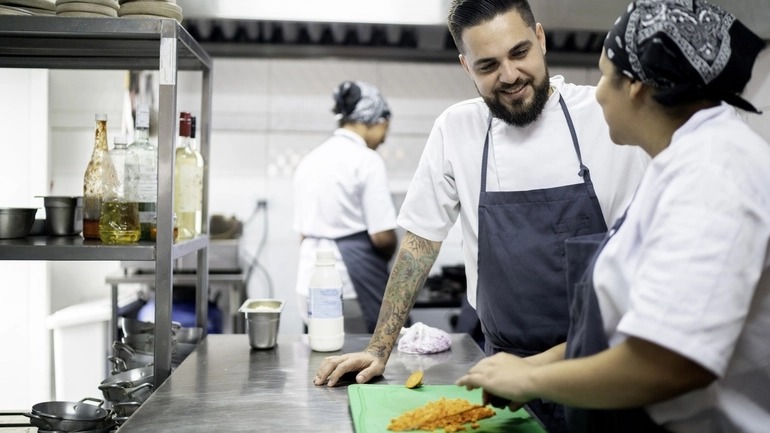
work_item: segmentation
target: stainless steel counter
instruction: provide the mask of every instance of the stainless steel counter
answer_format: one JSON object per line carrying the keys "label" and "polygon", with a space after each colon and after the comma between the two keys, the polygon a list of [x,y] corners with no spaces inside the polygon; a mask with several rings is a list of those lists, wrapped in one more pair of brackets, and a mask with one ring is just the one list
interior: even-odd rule
{"label": "stainless steel counter", "polygon": [[[248,432],[261,431],[328,432],[341,433],[354,431],[348,404],[347,386],[341,385],[332,388],[312,385],[314,373],[324,357],[341,352],[319,353],[310,350],[305,336],[279,336],[277,347],[269,350],[251,350],[245,334],[230,335],[209,335],[169,378],[120,429],[120,433],[145,432]],[[419,368],[424,368],[426,382],[433,384],[450,384],[483,357],[483,353],[467,334],[452,334],[453,344],[450,351],[432,355],[407,355],[394,350],[383,377],[372,383],[403,384],[410,373]],[[342,352],[362,351],[369,340],[369,335],[347,335]],[[346,383],[355,383],[352,376]]]}

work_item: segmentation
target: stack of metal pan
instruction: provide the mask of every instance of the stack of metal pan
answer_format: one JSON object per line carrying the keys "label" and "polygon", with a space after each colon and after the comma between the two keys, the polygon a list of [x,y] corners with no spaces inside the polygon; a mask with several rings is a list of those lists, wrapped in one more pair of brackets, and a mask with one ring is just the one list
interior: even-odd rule
{"label": "stack of metal pan", "polygon": [[[113,355],[107,359],[113,364],[113,373],[120,372],[132,368],[152,365],[154,356],[154,323],[123,317],[119,317],[119,323],[124,336],[120,340],[113,343]],[[203,329],[199,327],[182,327],[178,322],[172,322],[171,332],[172,368],[176,368],[194,349],[203,336]]]}
{"label": "stack of metal pan", "polygon": [[153,385],[154,371],[152,366],[147,367],[135,368],[120,373],[114,374],[104,380],[100,383],[99,388],[102,392],[105,399],[111,403],[116,415],[114,421],[117,425],[121,425],[150,396],[153,390]]}
{"label": "stack of metal pan", "polygon": [[[35,404],[31,412],[23,414],[30,418],[31,424],[37,427],[39,433],[69,432],[92,433],[108,433],[115,427],[115,422],[112,417],[112,412],[102,407],[104,401],[92,398],[85,398],[77,402],[59,401],[52,401]],[[85,403],[87,401],[97,402],[97,405]]]}
{"label": "stack of metal pan", "polygon": [[[135,412],[153,392],[154,362],[154,323],[141,321],[125,317],[119,317],[119,325],[123,335],[121,340],[112,342],[113,355],[107,358],[112,364],[111,375],[102,382],[99,387],[105,399],[110,402],[115,415],[114,422],[119,426]],[[176,367],[196,346],[203,336],[202,328],[186,328],[175,322],[171,326],[172,368]]]}

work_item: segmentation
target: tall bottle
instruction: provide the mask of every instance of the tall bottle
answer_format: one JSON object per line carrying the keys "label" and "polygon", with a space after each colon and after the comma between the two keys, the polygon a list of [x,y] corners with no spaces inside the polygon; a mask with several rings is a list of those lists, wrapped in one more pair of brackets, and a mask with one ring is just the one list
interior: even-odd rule
{"label": "tall bottle", "polygon": [[140,176],[138,158],[132,151],[127,148],[127,138],[122,136],[114,138],[114,146],[108,155],[108,162],[104,171],[101,212],[99,223],[100,238],[103,243],[110,244],[128,244],[137,242],[141,234],[141,230],[139,218],[138,185]]}
{"label": "tall bottle", "polygon": [[128,147],[136,156],[138,160],[139,170],[138,193],[139,218],[141,229],[140,240],[147,241],[155,240],[153,234],[156,224],[157,188],[158,158],[158,148],[149,140],[150,116],[150,110],[148,105],[142,104],[137,107],[135,125],[135,140]]}
{"label": "tall bottle", "polygon": [[103,186],[102,182],[108,156],[107,129],[107,114],[95,114],[95,120],[96,124],[94,146],[92,154],[87,166],[84,176],[83,197],[83,229],[82,234],[85,239],[89,239],[96,240],[100,239],[99,230],[99,225],[101,209],[101,199]]}
{"label": "tall bottle", "polygon": [[342,305],[342,282],[336,267],[334,253],[330,250],[317,250],[315,266],[309,283],[308,316],[308,339],[312,350],[320,352],[327,352],[340,350],[344,342],[344,321]]}
{"label": "tall bottle", "polygon": [[194,147],[193,132],[193,118],[188,112],[181,112],[180,117],[180,146],[176,148],[175,161],[175,174],[174,187],[175,193],[174,208],[177,219],[178,235],[179,239],[190,239],[201,233],[202,221],[202,196],[204,161],[202,155]]}

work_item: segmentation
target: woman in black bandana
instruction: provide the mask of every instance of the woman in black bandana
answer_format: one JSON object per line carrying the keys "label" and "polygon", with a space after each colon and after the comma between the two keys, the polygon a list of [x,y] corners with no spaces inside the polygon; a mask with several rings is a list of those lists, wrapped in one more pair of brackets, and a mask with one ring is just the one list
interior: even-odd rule
{"label": "woman in black bandana", "polygon": [[567,242],[567,263],[572,322],[567,343],[552,349],[554,356],[565,360],[537,367],[509,354],[497,354],[478,363],[456,383],[471,388],[483,388],[487,397],[497,396],[510,400],[512,407],[538,397],[564,404],[571,432],[767,432],[770,425],[770,186],[770,145],[746,125],[737,109],[758,113],[755,107],[740,96],[750,78],[753,64],[764,43],[728,12],[701,0],[640,0],[630,5],[608,34],[599,64],[602,75],[596,92],[615,143],[640,146],[653,158],[629,208],[604,238],[572,239]]}

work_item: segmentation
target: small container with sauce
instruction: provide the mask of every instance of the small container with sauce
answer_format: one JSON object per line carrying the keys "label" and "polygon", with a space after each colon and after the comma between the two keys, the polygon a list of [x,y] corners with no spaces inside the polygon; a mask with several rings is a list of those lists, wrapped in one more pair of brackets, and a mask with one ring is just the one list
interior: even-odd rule
{"label": "small container with sauce", "polygon": [[[151,241],[156,241],[157,233],[157,223],[156,225],[157,218],[154,219],[150,232],[151,237]],[[176,217],[176,213],[173,216],[173,223],[172,221],[173,229],[173,239],[175,242],[178,238],[178,229]]]}

